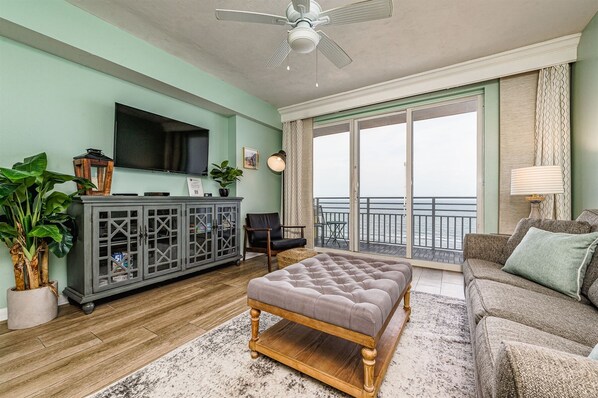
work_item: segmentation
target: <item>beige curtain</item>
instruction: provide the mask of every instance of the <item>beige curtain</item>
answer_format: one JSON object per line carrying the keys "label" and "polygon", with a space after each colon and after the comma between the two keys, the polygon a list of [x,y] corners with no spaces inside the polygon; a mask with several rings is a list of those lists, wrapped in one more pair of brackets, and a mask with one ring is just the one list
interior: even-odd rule
{"label": "beige curtain", "polygon": [[[314,232],[313,221],[313,210],[312,163],[313,129],[312,119],[306,119],[283,123],[283,149],[286,153],[286,167],[284,173],[284,190],[283,194],[284,204],[284,225],[306,225],[305,234],[309,247],[313,247],[313,236]],[[298,231],[287,235],[289,237],[297,237]]]}
{"label": "beige curtain", "polygon": [[568,64],[564,64],[542,69],[539,74],[536,108],[535,141],[535,158],[534,165],[538,166],[549,165],[559,165],[563,169],[564,194],[548,195],[541,205],[542,218],[566,220],[571,219],[571,146],[570,123],[570,68]]}

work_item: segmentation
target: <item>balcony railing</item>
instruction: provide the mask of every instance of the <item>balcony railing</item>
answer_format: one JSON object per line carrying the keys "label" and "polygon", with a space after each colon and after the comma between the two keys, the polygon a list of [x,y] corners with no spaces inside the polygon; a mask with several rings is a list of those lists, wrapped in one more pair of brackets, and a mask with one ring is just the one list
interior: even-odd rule
{"label": "balcony railing", "polygon": [[[453,251],[462,251],[464,234],[476,232],[477,216],[476,197],[415,197],[413,201],[413,245],[417,248],[437,249]],[[395,245],[407,245],[406,205],[404,197],[360,197],[359,202],[359,243],[372,244]],[[320,217],[324,220],[316,238],[324,244],[332,242],[343,242],[349,240],[349,197],[319,197],[314,199],[315,209],[321,209]],[[338,229],[330,228],[329,222],[336,222],[342,224]]]}

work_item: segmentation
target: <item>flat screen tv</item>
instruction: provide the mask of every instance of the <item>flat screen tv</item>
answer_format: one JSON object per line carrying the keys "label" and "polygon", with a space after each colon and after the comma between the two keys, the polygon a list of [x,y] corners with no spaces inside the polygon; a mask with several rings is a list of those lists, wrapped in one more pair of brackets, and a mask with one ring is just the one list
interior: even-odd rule
{"label": "flat screen tv", "polygon": [[117,103],[115,103],[115,112],[114,166],[118,167],[162,171],[195,175],[207,175],[208,163],[209,130],[186,123]]}

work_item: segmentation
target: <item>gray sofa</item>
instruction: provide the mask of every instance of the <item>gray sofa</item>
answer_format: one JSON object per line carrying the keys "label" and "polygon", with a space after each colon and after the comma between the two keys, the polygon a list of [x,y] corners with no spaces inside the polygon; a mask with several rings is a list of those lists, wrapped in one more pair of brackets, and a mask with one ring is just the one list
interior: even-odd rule
{"label": "gray sofa", "polygon": [[598,252],[594,255],[583,282],[581,302],[521,277],[507,273],[501,270],[506,260],[531,226],[555,232],[584,233],[598,230],[598,210],[585,210],[575,222],[522,219],[512,236],[472,234],[465,236],[463,270],[474,354],[478,397],[519,397],[550,398],[577,397],[598,397],[598,361],[587,358],[592,349],[598,342],[598,308],[588,299],[590,288],[596,289],[598,276]]}

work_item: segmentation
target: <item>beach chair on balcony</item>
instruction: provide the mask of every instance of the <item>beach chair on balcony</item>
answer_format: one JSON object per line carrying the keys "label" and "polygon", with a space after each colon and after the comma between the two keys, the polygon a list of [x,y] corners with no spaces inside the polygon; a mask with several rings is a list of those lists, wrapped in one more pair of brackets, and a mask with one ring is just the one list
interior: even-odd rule
{"label": "beach chair on balcony", "polygon": [[313,207],[314,221],[315,239],[314,245],[317,245],[318,240],[320,243],[320,247],[324,247],[324,240],[325,232],[327,227],[326,220],[324,216],[323,209],[321,205],[314,205]]}

